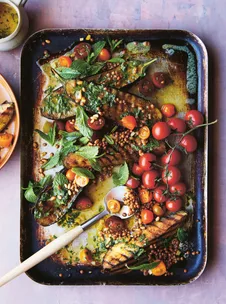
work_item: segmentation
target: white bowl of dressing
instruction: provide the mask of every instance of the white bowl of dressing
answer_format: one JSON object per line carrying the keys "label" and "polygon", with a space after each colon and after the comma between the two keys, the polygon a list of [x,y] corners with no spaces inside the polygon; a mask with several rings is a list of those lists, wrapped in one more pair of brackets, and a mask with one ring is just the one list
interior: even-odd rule
{"label": "white bowl of dressing", "polygon": [[0,51],[6,51],[11,50],[19,46],[24,41],[28,31],[29,23],[27,14],[24,8],[24,6],[27,0],[0,0],[0,18],[2,23],[0,25]]}

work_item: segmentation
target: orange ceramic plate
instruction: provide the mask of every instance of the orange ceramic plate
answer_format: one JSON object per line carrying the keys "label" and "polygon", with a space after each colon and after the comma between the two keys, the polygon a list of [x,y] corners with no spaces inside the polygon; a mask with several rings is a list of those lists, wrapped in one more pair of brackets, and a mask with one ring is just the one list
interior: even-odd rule
{"label": "orange ceramic plate", "polygon": [[19,134],[20,122],[19,111],[17,102],[13,92],[11,88],[2,75],[0,75],[0,104],[1,104],[6,100],[10,102],[13,102],[15,106],[15,113],[12,119],[6,128],[3,132],[9,133],[13,135],[14,136],[13,141],[10,147],[8,148],[0,149],[0,169],[4,166],[9,159],[13,152],[15,148],[18,138]]}

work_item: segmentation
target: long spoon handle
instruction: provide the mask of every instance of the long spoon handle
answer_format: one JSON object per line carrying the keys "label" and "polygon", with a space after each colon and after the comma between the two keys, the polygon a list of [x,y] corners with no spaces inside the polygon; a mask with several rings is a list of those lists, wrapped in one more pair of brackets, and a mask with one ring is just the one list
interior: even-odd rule
{"label": "long spoon handle", "polygon": [[0,287],[4,285],[18,276],[23,273],[30,269],[56,252],[71,242],[77,237],[84,231],[82,226],[78,226],[62,235],[47,245],[27,259],[16,267],[3,276],[0,280]]}

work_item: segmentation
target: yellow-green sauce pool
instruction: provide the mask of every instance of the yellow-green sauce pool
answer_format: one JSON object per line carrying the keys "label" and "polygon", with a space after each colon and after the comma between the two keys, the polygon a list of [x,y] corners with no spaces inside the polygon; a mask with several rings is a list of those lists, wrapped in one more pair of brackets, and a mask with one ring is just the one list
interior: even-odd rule
{"label": "yellow-green sauce pool", "polygon": [[0,3],[0,39],[3,38],[4,38],[12,34],[16,29],[18,25],[18,15],[16,11],[13,7],[6,3]]}

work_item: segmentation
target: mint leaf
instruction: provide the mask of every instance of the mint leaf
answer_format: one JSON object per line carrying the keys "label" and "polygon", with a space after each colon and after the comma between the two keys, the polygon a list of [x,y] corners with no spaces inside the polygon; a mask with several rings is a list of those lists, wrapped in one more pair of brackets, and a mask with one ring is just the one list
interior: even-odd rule
{"label": "mint leaf", "polygon": [[55,194],[63,194],[65,189],[65,184],[68,184],[68,181],[65,175],[59,172],[55,175],[53,182],[53,190]]}
{"label": "mint leaf", "polygon": [[178,228],[177,233],[177,237],[179,241],[183,243],[184,242],[188,239],[188,233],[185,229],[181,228]]}
{"label": "mint leaf", "polygon": [[87,177],[90,179],[94,179],[95,177],[93,173],[89,170],[85,168],[81,168],[75,167],[76,168],[72,168],[72,171],[78,175],[80,176]]}
{"label": "mint leaf", "polygon": [[56,71],[60,76],[61,77],[66,80],[74,79],[79,77],[81,75],[79,71],[75,70],[72,68],[62,67],[60,67],[55,69]]}
{"label": "mint leaf", "polygon": [[160,262],[161,261],[157,261],[150,263],[142,264],[138,266],[130,267],[126,265],[127,268],[131,270],[150,270],[158,266]]}
{"label": "mint leaf", "polygon": [[93,44],[92,48],[93,46],[93,51],[94,55],[92,59],[92,62],[94,62],[96,58],[97,58],[101,51],[105,46],[106,45],[106,41],[100,41],[96,42],[95,44]]}
{"label": "mint leaf", "polygon": [[51,157],[48,161],[48,162],[43,165],[42,166],[43,169],[48,170],[56,166],[60,161],[60,153],[61,152],[57,151],[54,156]]}
{"label": "mint leaf", "polygon": [[51,176],[46,176],[43,178],[38,182],[32,182],[30,181],[27,188],[24,189],[25,191],[24,195],[27,201],[32,202],[30,203],[35,203],[37,200],[38,196],[45,186],[50,183],[51,179],[52,179]]}
{"label": "mint leaf", "polygon": [[87,125],[88,117],[84,110],[81,106],[78,106],[76,109],[76,123],[78,127],[80,132],[84,137],[91,138],[93,134],[93,132]]}
{"label": "mint leaf", "polygon": [[99,163],[96,159],[89,159],[89,162],[92,168],[96,171],[101,172],[101,167]]}
{"label": "mint leaf", "polygon": [[75,141],[81,137],[82,137],[82,134],[81,133],[77,131],[73,132],[68,132],[61,130],[60,129],[59,133],[62,137],[63,141]]}
{"label": "mint leaf", "polygon": [[126,61],[122,58],[118,57],[114,57],[110,59],[106,62],[117,63],[122,63]]}
{"label": "mint leaf", "polygon": [[96,146],[86,146],[79,148],[80,149],[75,152],[75,153],[89,160],[91,159],[95,159],[97,157],[99,150],[100,149]]}
{"label": "mint leaf", "polygon": [[46,141],[51,145],[53,146],[55,144],[56,134],[56,122],[55,124],[54,122],[53,127],[51,127],[48,133],[49,134],[46,134],[40,130],[36,129],[35,128],[35,132],[37,132],[40,136],[42,138]]}
{"label": "mint leaf", "polygon": [[30,203],[35,203],[37,199],[37,196],[34,191],[33,185],[30,181],[28,187],[26,190],[24,194],[25,197],[27,201],[32,202]]}
{"label": "mint leaf", "polygon": [[120,167],[119,172],[114,172],[112,178],[113,176],[113,181],[116,186],[124,185],[127,181],[129,177],[129,171],[127,163],[126,162]]}

